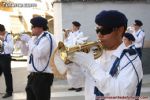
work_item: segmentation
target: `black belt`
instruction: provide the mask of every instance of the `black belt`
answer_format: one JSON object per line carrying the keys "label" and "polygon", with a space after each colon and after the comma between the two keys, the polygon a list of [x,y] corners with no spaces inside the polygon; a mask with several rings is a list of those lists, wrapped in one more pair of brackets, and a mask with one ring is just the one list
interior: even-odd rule
{"label": "black belt", "polygon": [[0,57],[8,57],[12,55],[9,54],[0,54]]}
{"label": "black belt", "polygon": [[31,72],[30,75],[33,76],[39,76],[37,75],[45,76],[54,75],[52,73],[48,73],[38,72]]}
{"label": "black belt", "polygon": [[11,55],[9,54],[0,54],[0,61],[3,60],[1,61],[7,60],[11,60]]}

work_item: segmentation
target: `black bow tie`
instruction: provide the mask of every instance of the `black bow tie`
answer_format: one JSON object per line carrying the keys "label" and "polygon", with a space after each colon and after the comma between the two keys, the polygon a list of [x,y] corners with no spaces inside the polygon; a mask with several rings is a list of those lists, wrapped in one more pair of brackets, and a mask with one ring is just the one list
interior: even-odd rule
{"label": "black bow tie", "polygon": [[129,53],[129,55],[135,55],[137,53],[135,49],[130,48],[128,49],[124,49],[120,57],[121,58],[116,58],[115,62],[114,62],[112,67],[110,71],[110,75],[113,76],[117,73],[118,69],[117,69],[119,65],[120,61],[124,55],[125,53]]}
{"label": "black bow tie", "polygon": [[130,48],[128,49],[124,49],[123,52],[125,53],[129,53],[129,55],[135,55],[137,53],[135,49]]}

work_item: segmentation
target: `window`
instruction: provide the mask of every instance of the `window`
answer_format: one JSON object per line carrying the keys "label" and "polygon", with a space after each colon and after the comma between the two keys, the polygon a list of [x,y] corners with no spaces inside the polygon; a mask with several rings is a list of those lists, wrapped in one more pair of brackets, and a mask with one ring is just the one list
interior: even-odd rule
{"label": "window", "polygon": [[23,21],[22,16],[12,16],[10,17],[11,23],[11,31],[14,33],[21,33],[19,32],[23,31],[24,27],[23,26]]}

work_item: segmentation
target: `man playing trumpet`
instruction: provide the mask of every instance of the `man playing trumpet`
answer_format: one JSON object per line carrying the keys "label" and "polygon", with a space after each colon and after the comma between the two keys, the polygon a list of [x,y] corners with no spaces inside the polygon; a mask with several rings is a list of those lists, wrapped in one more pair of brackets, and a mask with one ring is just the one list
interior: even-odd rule
{"label": "man playing trumpet", "polygon": [[[66,65],[67,69],[67,79],[68,83],[71,88],[67,89],[70,90],[75,90],[77,92],[81,91],[83,86],[84,86],[84,77],[85,79],[83,69],[80,68],[79,65],[78,65],[74,63],[69,63],[71,64]],[[80,31],[80,28],[81,24],[77,21],[73,21],[72,24],[72,29],[70,30],[64,30],[65,32],[65,37],[64,42],[65,46],[70,47],[81,44],[85,43],[87,41],[87,37],[85,37],[84,33]]]}
{"label": "man playing trumpet", "polygon": [[77,64],[78,64],[88,70],[87,72],[89,72],[88,74],[91,79],[85,83],[85,91],[89,91],[85,93],[85,100],[96,100],[107,99],[106,96],[121,96],[139,96],[140,94],[141,85],[142,81],[143,74],[141,61],[139,57],[136,52],[133,53],[129,52],[134,50],[127,50],[125,45],[122,41],[122,38],[126,30],[127,26],[127,20],[126,16],[122,13],[116,10],[110,10],[106,11],[104,10],[97,15],[95,19],[95,23],[97,24],[97,28],[96,30],[98,38],[101,40],[101,44],[104,48],[103,53],[100,58],[94,60],[93,54],[89,53],[87,54],[83,52],[78,52],[74,53],[73,57],[70,58],[71,61]]}

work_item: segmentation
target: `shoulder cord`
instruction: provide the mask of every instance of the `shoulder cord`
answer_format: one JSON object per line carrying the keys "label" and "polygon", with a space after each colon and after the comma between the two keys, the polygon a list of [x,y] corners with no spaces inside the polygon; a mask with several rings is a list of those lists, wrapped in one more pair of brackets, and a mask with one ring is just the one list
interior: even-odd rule
{"label": "shoulder cord", "polygon": [[133,63],[133,61],[139,56],[136,56],[132,61],[125,53],[126,58],[127,57],[129,61],[130,62],[126,64],[121,70],[123,70],[127,65],[131,63],[135,71],[137,78],[139,84],[139,76]]}
{"label": "shoulder cord", "polygon": [[137,71],[132,61],[134,61],[138,56],[137,56],[132,60],[125,54],[126,58],[127,57],[129,61],[130,62],[126,64],[121,70],[125,68],[129,63],[131,63],[135,71],[137,77],[138,83],[137,85],[136,96],[140,96],[142,83],[142,80],[139,80],[139,76]]}
{"label": "shoulder cord", "polygon": [[[120,58],[117,57],[113,64],[113,65],[109,73],[112,77],[117,73],[118,69],[117,69],[119,65],[121,58],[124,56],[125,52],[121,52],[123,53],[121,54]],[[104,96],[104,95],[101,91],[100,92],[96,86],[94,88],[94,94],[97,96]]]}
{"label": "shoulder cord", "polygon": [[[144,46],[145,35],[142,42],[142,50]],[[144,32],[144,30],[140,30],[142,31],[138,32],[137,37],[139,36],[141,32]]]}
{"label": "shoulder cord", "polygon": [[[2,44],[2,48],[4,49],[4,42],[6,41],[7,43],[7,38],[10,33],[7,33],[5,38]],[[5,50],[3,50],[3,51],[5,55]]]}
{"label": "shoulder cord", "polygon": [[121,56],[119,58],[117,57],[113,64],[113,67],[112,65],[111,69],[109,73],[112,77],[117,73],[118,69],[118,68],[120,61],[124,55],[125,53],[126,52],[122,52]]}
{"label": "shoulder cord", "polygon": [[[132,60],[129,59],[129,57],[124,53],[126,52],[122,52],[121,56],[119,57],[121,58],[116,58],[116,59],[110,71],[111,72],[109,72],[112,77],[116,74],[118,70],[117,69],[119,65],[120,61],[124,55],[126,56],[130,62],[125,65],[120,71],[126,67],[129,63],[131,63],[136,73],[138,81],[138,83],[137,87],[139,87],[139,84],[142,82],[139,82],[139,77],[134,65],[133,65],[132,61],[133,61],[139,56],[137,56]],[[94,90],[94,94],[96,94],[98,96],[104,96],[104,94],[99,91],[97,87],[96,86]],[[137,92],[141,93],[139,91],[139,88],[137,88]],[[137,96],[137,93],[136,94]]]}
{"label": "shoulder cord", "polygon": [[[41,36],[41,38],[37,41],[37,45],[38,45],[42,37],[43,37],[47,35],[48,34],[49,38],[48,38],[50,42],[50,51],[49,58],[50,59],[52,52],[53,47],[52,49],[53,42],[52,44],[52,39],[51,35],[47,33],[44,33],[43,36]],[[33,68],[38,72],[42,72],[46,70],[45,69],[48,67],[49,61],[48,59],[48,61],[45,67],[42,71],[37,70],[37,69],[34,64],[33,55],[32,53],[30,56],[29,64],[30,63],[32,63]]]}
{"label": "shoulder cord", "polygon": [[136,36],[138,37],[142,31],[141,29]]}

